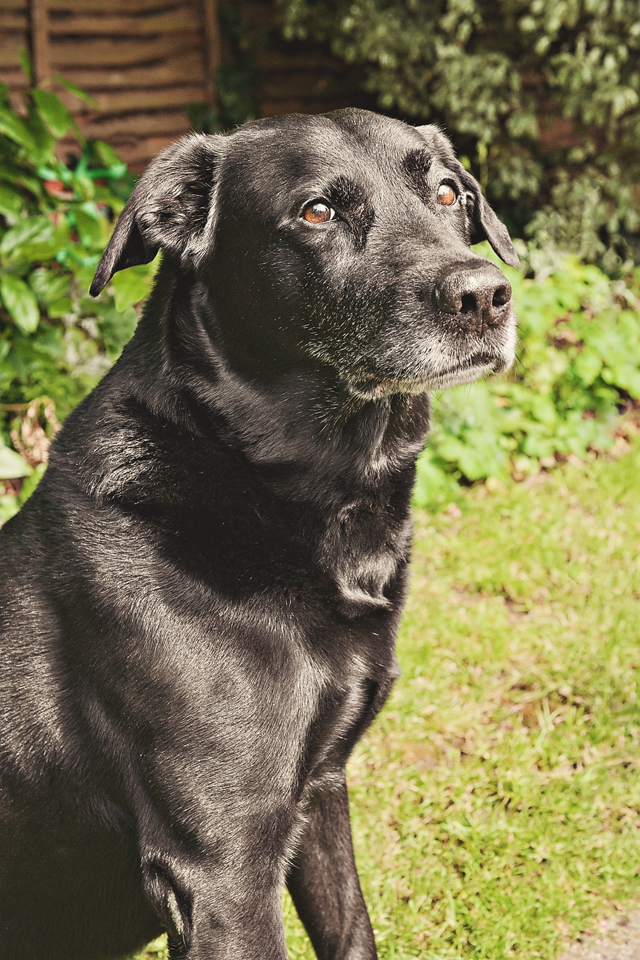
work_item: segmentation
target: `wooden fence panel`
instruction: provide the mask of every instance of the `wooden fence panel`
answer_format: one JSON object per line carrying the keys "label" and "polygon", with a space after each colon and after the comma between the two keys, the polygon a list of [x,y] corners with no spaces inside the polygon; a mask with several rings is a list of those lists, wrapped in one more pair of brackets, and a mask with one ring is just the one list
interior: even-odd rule
{"label": "wooden fence panel", "polygon": [[282,38],[275,0],[247,0],[243,6],[244,18],[248,34],[254,42],[259,79],[256,91],[263,116],[267,117],[289,112],[320,113],[351,106],[375,109],[375,97],[363,91],[363,72],[361,68],[348,65],[331,54],[328,46],[310,42],[287,42]]}
{"label": "wooden fence panel", "polygon": [[18,93],[26,87],[27,82],[20,66],[19,50],[22,46],[25,50],[30,48],[30,32],[29,11],[27,5],[27,0],[0,0],[0,82],[7,85],[11,93]]}
{"label": "wooden fence panel", "polygon": [[[216,0],[34,0],[0,0],[0,78],[14,94],[25,88],[27,82],[20,68],[19,50],[22,45],[30,53],[37,82],[56,90],[73,114],[84,135],[108,140],[134,171],[141,171],[158,151],[191,128],[186,111],[194,103],[214,104],[214,76],[218,65],[220,44],[217,33]],[[96,104],[91,106],[58,86],[51,78],[58,73],[92,95]],[[73,147],[71,139],[61,145],[64,152]]]}

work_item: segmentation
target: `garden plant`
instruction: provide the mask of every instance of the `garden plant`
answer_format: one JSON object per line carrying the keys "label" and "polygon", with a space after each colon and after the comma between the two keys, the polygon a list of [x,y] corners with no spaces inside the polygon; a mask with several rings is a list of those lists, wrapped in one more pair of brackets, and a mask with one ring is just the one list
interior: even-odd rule
{"label": "garden plant", "polygon": [[[84,141],[77,130],[77,153],[62,159],[57,144],[69,129],[75,129],[72,118],[55,93],[35,86],[29,91],[19,112],[11,106],[8,89],[0,84],[0,519],[12,514],[40,477],[48,443],[56,426],[105,373],[133,332],[138,317],[133,306],[148,293],[154,266],[137,267],[115,279],[108,293],[97,302],[88,296],[89,284],[116,218],[123,207],[135,181],[107,143]],[[87,96],[69,83],[57,78],[79,96]]]}

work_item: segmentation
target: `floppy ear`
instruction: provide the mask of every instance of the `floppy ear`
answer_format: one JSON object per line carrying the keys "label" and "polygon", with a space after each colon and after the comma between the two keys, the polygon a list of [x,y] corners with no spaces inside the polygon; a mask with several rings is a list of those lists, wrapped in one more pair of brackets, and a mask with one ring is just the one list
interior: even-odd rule
{"label": "floppy ear", "polygon": [[471,174],[456,159],[455,161],[460,177],[473,194],[474,198],[471,244],[473,244],[488,240],[493,249],[504,262],[513,267],[517,267],[520,261],[512,242],[507,228],[498,218],[484,197],[479,184]]}
{"label": "floppy ear", "polygon": [[471,244],[478,243],[486,239],[501,259],[509,265],[514,267],[519,265],[519,259],[506,227],[498,218],[483,196],[480,186],[475,179],[456,158],[451,142],[439,128],[433,125],[415,127],[416,131],[427,141],[433,153],[446,164],[454,168],[465,185],[474,197]]}
{"label": "floppy ear", "polygon": [[127,267],[150,262],[161,247],[179,257],[184,264],[197,265],[211,248],[215,221],[216,172],[223,153],[224,137],[198,134],[191,134],[165,149],[152,162],[138,183],[117,222],[109,243],[102,257],[90,288],[91,296],[97,296],[116,272]]}

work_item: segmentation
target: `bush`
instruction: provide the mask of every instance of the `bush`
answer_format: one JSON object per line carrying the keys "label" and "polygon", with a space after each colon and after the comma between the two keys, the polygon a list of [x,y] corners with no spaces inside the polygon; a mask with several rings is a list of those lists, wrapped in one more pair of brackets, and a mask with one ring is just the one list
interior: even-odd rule
{"label": "bush", "polygon": [[366,86],[378,95],[380,108],[414,122],[435,121],[443,124],[485,188],[489,198],[512,231],[521,237],[525,228],[542,246],[552,242],[612,271],[640,253],[640,24],[636,0],[618,0],[612,4],[591,0],[443,0],[433,2],[370,0],[280,0],[285,36],[329,41],[337,56],[366,66]]}
{"label": "bush", "polygon": [[[626,447],[624,436],[636,430],[635,414],[640,404],[640,268],[621,280],[613,281],[597,268],[570,256],[538,265],[538,278],[526,279],[533,266],[523,250],[524,265],[519,270],[500,265],[512,285],[520,338],[517,360],[511,376],[452,389],[434,397],[433,424],[426,449],[420,460],[416,500],[424,506],[455,499],[459,483],[512,476],[517,479],[570,458],[585,460],[609,450],[617,443],[619,449]],[[497,259],[485,244],[484,255]]]}
{"label": "bush", "polygon": [[[27,92],[21,112],[12,109],[7,88],[0,84],[0,394],[0,482],[29,476],[33,468],[44,462],[50,436],[60,421],[104,374],[132,333],[138,317],[133,306],[148,293],[152,269],[148,266],[128,270],[115,277],[109,290],[96,302],[87,293],[95,268],[133,184],[125,166],[105,142],[84,142],[66,108],[55,94],[34,86]],[[57,143],[72,128],[78,140],[78,154],[62,161],[56,153]],[[5,512],[14,510],[20,484],[5,484],[5,496],[0,502]],[[22,486],[22,498],[30,491],[33,481]],[[79,96],[85,96],[72,85],[59,80]],[[22,457],[8,446],[11,438]]]}

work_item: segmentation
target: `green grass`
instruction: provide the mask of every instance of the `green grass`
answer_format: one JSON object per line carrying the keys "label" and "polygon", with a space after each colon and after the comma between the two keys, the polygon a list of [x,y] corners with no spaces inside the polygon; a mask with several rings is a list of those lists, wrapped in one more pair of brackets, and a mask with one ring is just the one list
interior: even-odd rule
{"label": "green grass", "polygon": [[[356,855],[382,958],[502,960],[506,957],[553,959],[566,939],[592,927],[596,918],[640,897],[640,708],[637,701],[637,672],[640,661],[640,442],[629,454],[614,462],[599,461],[586,468],[566,467],[534,485],[470,489],[463,498],[461,514],[417,515],[412,591],[398,644],[403,673],[385,710],[349,764]],[[314,957],[289,902],[285,905],[291,958],[298,960]]]}

